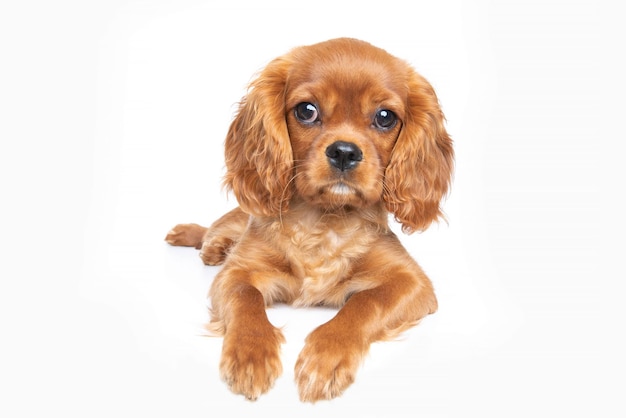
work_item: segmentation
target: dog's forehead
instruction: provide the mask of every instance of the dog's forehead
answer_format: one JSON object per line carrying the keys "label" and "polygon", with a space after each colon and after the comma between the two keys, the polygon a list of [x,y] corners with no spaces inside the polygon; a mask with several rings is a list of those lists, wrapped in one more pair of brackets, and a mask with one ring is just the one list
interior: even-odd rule
{"label": "dog's forehead", "polygon": [[327,79],[342,83],[349,83],[359,79],[378,80],[387,84],[394,81],[403,82],[406,74],[400,60],[381,49],[365,43],[347,44],[322,43],[303,47],[295,51],[290,72],[290,78],[297,83]]}
{"label": "dog's forehead", "polygon": [[368,90],[384,90],[393,91],[400,96],[404,95],[408,78],[407,65],[402,61],[383,50],[361,41],[341,39],[298,48],[291,53],[291,65],[288,72],[287,83],[291,89],[306,85],[315,86],[321,89],[332,90],[356,93]]}

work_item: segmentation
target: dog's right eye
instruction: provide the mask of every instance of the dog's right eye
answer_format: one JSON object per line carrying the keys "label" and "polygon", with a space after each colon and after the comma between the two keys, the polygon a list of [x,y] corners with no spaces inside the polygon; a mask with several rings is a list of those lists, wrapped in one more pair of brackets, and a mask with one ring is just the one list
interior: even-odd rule
{"label": "dog's right eye", "polygon": [[303,123],[308,124],[316,123],[319,119],[319,113],[317,107],[313,104],[308,102],[304,102],[299,104],[295,108],[295,115],[298,120]]}

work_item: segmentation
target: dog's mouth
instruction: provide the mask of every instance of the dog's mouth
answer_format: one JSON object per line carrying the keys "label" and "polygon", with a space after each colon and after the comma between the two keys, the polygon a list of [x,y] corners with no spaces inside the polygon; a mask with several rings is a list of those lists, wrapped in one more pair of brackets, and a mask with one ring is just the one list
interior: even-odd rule
{"label": "dog's mouth", "polygon": [[328,192],[331,194],[338,196],[346,196],[354,194],[357,194],[357,191],[352,187],[341,181],[338,182],[328,187]]}
{"label": "dog's mouth", "polygon": [[341,180],[325,185],[319,189],[316,201],[324,206],[337,208],[346,206],[359,207],[365,204],[365,197],[360,189],[342,180]]}

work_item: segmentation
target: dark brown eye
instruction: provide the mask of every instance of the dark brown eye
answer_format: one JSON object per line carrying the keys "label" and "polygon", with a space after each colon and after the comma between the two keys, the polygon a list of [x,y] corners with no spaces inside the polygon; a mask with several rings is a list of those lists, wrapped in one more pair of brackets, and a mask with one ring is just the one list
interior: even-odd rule
{"label": "dark brown eye", "polygon": [[307,124],[311,124],[319,120],[319,113],[317,107],[313,104],[308,102],[304,102],[299,104],[295,107],[295,115],[298,120],[303,123]]}
{"label": "dark brown eye", "polygon": [[376,112],[374,119],[374,126],[379,129],[384,130],[388,130],[392,128],[396,125],[397,119],[396,115],[392,111],[385,109],[381,109]]}

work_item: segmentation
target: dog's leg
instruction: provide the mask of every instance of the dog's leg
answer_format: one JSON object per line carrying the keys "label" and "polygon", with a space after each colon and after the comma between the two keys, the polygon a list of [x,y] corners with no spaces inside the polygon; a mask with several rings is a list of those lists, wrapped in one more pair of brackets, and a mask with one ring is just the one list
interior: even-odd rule
{"label": "dog's leg", "polygon": [[245,230],[248,222],[249,216],[239,208],[235,208],[221,217],[208,228],[195,224],[180,224],[175,226],[167,235],[165,239],[169,244],[177,246],[188,246],[200,249],[200,256],[204,263],[208,265],[217,265],[222,264],[231,247],[238,241]]}
{"label": "dog's leg", "polygon": [[194,247],[197,249],[201,248],[203,238],[208,229],[198,224],[191,223],[189,224],[178,224],[168,232],[165,241],[171,245],[176,246],[181,246]]}
{"label": "dog's leg", "polygon": [[[305,345],[298,358],[295,368],[295,378],[298,385],[301,400],[312,402],[324,399],[330,399],[340,395],[354,380],[356,372],[362,360],[367,353],[372,342],[387,339],[417,323],[420,319],[436,310],[437,302],[430,282],[416,264],[408,262],[415,269],[408,269],[405,265],[394,268],[373,268],[366,274],[382,277],[381,284],[376,287],[358,292],[352,295],[334,318],[316,329],[307,337]],[[374,255],[367,258],[371,260],[381,260]]]}
{"label": "dog's leg", "polygon": [[208,328],[224,333],[224,337],[220,365],[220,373],[222,378],[233,392],[244,395],[247,399],[255,400],[262,394],[268,391],[282,372],[282,365],[280,359],[280,345],[285,341],[281,331],[270,323],[266,314],[264,297],[259,290],[247,283],[249,275],[243,271],[232,269],[226,269],[217,276],[211,291],[212,310],[212,322]]}
{"label": "dog's leg", "polygon": [[244,212],[238,207],[224,215],[212,224],[206,233],[203,237],[200,252],[200,256],[205,265],[218,265],[223,263],[230,250],[241,238],[247,227],[249,219],[249,215]]}

